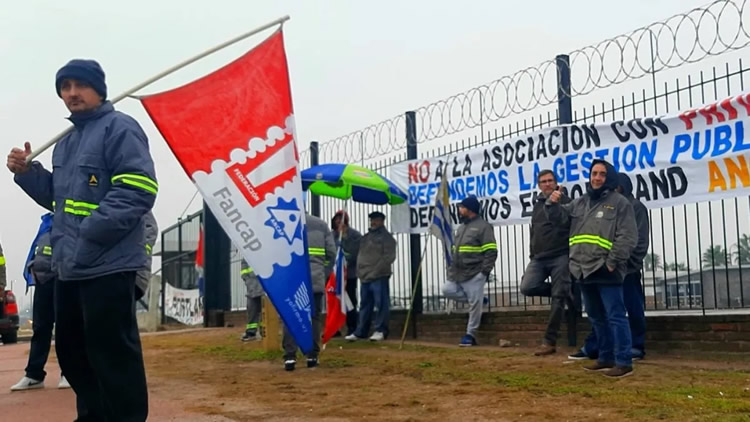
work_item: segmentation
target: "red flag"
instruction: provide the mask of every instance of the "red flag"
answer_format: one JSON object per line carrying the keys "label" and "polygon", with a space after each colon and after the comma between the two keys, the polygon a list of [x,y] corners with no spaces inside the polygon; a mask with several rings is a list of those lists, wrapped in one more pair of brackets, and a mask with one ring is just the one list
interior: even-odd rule
{"label": "red flag", "polygon": [[238,59],[208,75],[175,89],[141,98],[143,105],[187,174],[195,183],[208,206],[226,233],[258,276],[262,286],[303,353],[309,353],[313,346],[311,317],[312,307],[312,287],[306,239],[306,228],[292,102],[283,34],[280,28],[256,47]]}
{"label": "red flag", "polygon": [[203,297],[205,292],[204,263],[204,234],[203,225],[201,224],[199,228],[199,236],[195,260],[195,266],[197,274],[197,281],[199,292],[199,296]]}
{"label": "red flag", "polygon": [[204,233],[202,223],[199,229],[199,238],[196,252],[195,265],[200,274],[202,274],[204,266]]}
{"label": "red flag", "polygon": [[341,312],[341,301],[339,297],[336,293],[336,286],[337,282],[335,273],[331,273],[327,282],[326,288],[327,308],[325,327],[322,340],[322,344],[326,344],[346,323],[346,313]]}
{"label": "red flag", "polygon": [[325,326],[322,341],[325,345],[341,328],[346,322],[347,310],[351,307],[351,303],[347,303],[347,295],[344,284],[346,279],[346,260],[341,246],[339,246],[333,272],[330,275],[326,285],[327,312]]}
{"label": "red flag", "polygon": [[267,138],[270,125],[283,126],[292,111],[291,94],[282,31],[278,32],[241,57],[211,74],[175,89],[142,98],[142,102],[150,116],[188,175],[192,177],[196,171],[211,172],[212,157],[228,160],[232,151],[248,143],[253,138]]}

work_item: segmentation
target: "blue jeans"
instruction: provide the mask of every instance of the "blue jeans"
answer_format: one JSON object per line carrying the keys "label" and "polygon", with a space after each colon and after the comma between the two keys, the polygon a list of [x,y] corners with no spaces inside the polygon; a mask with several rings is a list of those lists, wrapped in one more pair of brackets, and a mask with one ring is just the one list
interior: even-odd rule
{"label": "blue jeans", "polygon": [[[641,283],[641,272],[628,274],[625,278],[623,285],[623,296],[625,307],[627,311],[632,342],[631,352],[633,356],[645,356],[645,341],[646,323],[644,305],[643,291]],[[595,358],[598,356],[598,348],[596,334],[592,331],[586,339],[584,347],[580,349],[590,357]]]}
{"label": "blue jeans", "polygon": [[361,292],[361,296],[358,327],[353,334],[362,339],[368,337],[374,308],[378,309],[377,315],[375,315],[375,331],[383,333],[387,337],[389,331],[388,328],[390,303],[389,290],[389,277],[368,281],[362,281],[360,286]]}
{"label": "blue jeans", "polygon": [[614,363],[618,366],[632,366],[630,327],[627,320],[623,296],[623,285],[599,284],[588,281],[581,286],[587,314],[592,325],[596,336],[598,349],[598,362],[606,364]]}

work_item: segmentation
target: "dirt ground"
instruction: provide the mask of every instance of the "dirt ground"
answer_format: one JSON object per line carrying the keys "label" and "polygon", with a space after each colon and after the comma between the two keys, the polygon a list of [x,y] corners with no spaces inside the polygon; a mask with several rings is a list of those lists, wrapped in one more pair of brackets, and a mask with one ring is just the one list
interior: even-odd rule
{"label": "dirt ground", "polygon": [[280,352],[264,352],[259,343],[240,343],[237,329],[217,329],[178,334],[143,337],[151,392],[179,403],[188,411],[240,421],[339,421],[358,420],[381,421],[534,421],[538,420],[571,421],[750,421],[750,355],[710,355],[650,354],[647,360],[637,363],[634,376],[617,380],[581,370],[586,362],[566,361],[567,349],[545,358],[532,357],[528,349],[485,347],[463,349],[453,346],[408,344],[400,351],[397,342],[373,343],[348,343],[334,339],[322,354],[320,368],[309,371],[301,360],[295,372],[284,372]]}

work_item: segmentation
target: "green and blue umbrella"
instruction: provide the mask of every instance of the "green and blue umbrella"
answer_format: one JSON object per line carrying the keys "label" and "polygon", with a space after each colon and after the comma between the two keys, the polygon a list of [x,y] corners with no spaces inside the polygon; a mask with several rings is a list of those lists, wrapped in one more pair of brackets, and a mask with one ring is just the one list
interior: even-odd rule
{"label": "green and blue umbrella", "polygon": [[382,175],[364,167],[352,164],[323,164],[301,171],[303,189],[317,195],[333,197],[343,199],[351,199],[358,202],[381,205],[385,204],[396,205],[404,203],[408,198],[407,194]]}

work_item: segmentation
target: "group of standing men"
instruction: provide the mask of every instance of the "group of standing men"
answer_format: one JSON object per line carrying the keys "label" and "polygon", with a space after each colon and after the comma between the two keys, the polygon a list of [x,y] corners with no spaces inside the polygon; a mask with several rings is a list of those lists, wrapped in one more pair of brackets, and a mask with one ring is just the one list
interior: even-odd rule
{"label": "group of standing men", "polygon": [[[555,353],[558,334],[566,306],[575,314],[579,312],[575,295],[580,290],[593,329],[580,351],[570,355],[569,359],[597,359],[596,363],[584,368],[590,371],[603,371],[608,377],[621,377],[633,374],[632,361],[645,357],[645,320],[641,270],[649,245],[649,221],[646,207],[632,195],[632,182],[627,174],[619,173],[606,161],[594,160],[588,170],[589,176],[585,194],[573,200],[563,194],[553,171],[544,169],[536,176],[541,193],[535,200],[531,223],[530,262],[526,268],[521,287],[522,295],[551,297],[551,311],[542,345],[533,353],[539,357]],[[448,278],[442,289],[445,298],[469,303],[467,333],[461,340],[460,346],[475,346],[483,305],[488,302],[483,290],[497,258],[497,247],[492,226],[480,217],[480,204],[474,196],[468,196],[458,207],[462,223],[455,236],[455,246],[450,256]]]}
{"label": "group of standing men", "polygon": [[[368,337],[372,341],[381,341],[387,338],[390,306],[389,281],[396,256],[397,247],[395,239],[385,226],[385,215],[377,210],[369,214],[370,227],[365,236],[350,226],[348,213],[339,210],[332,219],[330,226],[318,217],[306,214],[308,246],[313,292],[312,322],[314,343],[312,351],[306,356],[308,368],[318,367],[322,322],[320,316],[324,301],[326,282],[332,272],[336,257],[337,248],[341,246],[346,262],[346,292],[354,307],[347,314],[347,340],[354,341]],[[250,341],[259,338],[258,328],[260,323],[262,290],[258,278],[243,259],[241,274],[247,289],[247,313],[248,321],[242,341]],[[295,370],[297,346],[286,325],[283,332],[284,366],[287,371]],[[361,305],[357,312],[357,279],[361,280]],[[369,334],[374,319],[374,333]]]}
{"label": "group of standing men", "polygon": [[[611,377],[620,377],[632,374],[632,361],[645,356],[645,321],[641,272],[643,260],[649,246],[649,222],[646,207],[632,195],[632,182],[627,174],[617,172],[611,164],[602,160],[594,160],[589,170],[589,181],[584,195],[572,201],[563,194],[552,171],[546,170],[540,172],[537,179],[541,192],[535,203],[531,225],[531,260],[524,275],[521,291],[524,295],[551,297],[551,312],[543,343],[534,355],[542,356],[555,353],[557,336],[567,302],[570,312],[576,312],[572,284],[580,288],[586,311],[593,328],[582,349],[568,357],[572,359],[597,359],[596,363],[583,369],[602,372]],[[551,284],[545,281],[551,276]]]}
{"label": "group of standing men", "polygon": [[[53,224],[49,232],[51,271],[53,276],[57,358],[77,397],[78,420],[145,421],[148,411],[146,379],[135,313],[137,273],[147,267],[151,246],[146,239],[147,219],[159,189],[146,135],[135,120],[116,110],[108,100],[104,72],[96,61],[75,59],[60,68],[55,79],[55,91],[68,108],[73,128],[54,149],[51,172],[37,162],[27,163],[31,145],[12,149],[6,162],[18,185],[38,204],[52,213]],[[618,175],[610,164],[596,159],[591,166],[587,194],[570,202],[557,188],[553,172],[540,172],[539,180],[543,195],[537,203],[532,221],[532,259],[523,281],[524,294],[552,296],[553,308],[542,354],[553,352],[565,301],[569,298],[571,281],[580,284],[593,332],[579,355],[599,358],[589,370],[607,370],[607,376],[624,376],[632,372],[632,356],[643,357],[643,311],[639,270],[648,245],[648,221],[643,205],[631,196],[632,185],[626,175]],[[321,220],[308,215],[308,231],[314,291],[315,348],[308,358],[308,367],[316,366],[319,349],[320,315],[325,282],[335,262],[335,244],[342,244],[348,264],[347,293],[356,306],[356,278],[362,281],[362,301],[358,318],[355,310],[347,318],[350,341],[366,338],[375,312],[375,330],[369,340],[380,341],[388,336],[389,280],[396,255],[396,241],[384,226],[385,216],[379,212],[370,213],[370,231],[363,236],[349,226],[347,213],[336,213],[330,228]],[[493,228],[479,217],[481,207],[476,197],[466,197],[459,207],[462,220],[443,292],[449,298],[469,303],[469,322],[461,346],[474,346],[485,299],[484,288],[498,253]],[[249,318],[245,339],[256,336],[259,290],[248,288]],[[293,369],[296,346],[285,330],[285,368]],[[5,261],[0,250],[0,281],[4,281]],[[245,265],[243,275],[250,276],[253,272]],[[634,332],[632,340],[626,309]],[[552,284],[542,284],[552,274]]]}

